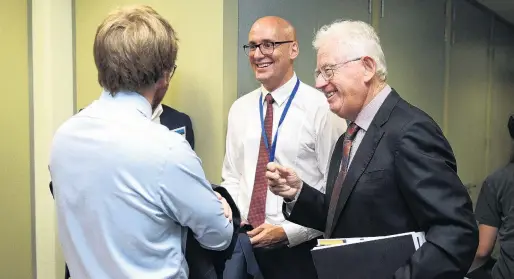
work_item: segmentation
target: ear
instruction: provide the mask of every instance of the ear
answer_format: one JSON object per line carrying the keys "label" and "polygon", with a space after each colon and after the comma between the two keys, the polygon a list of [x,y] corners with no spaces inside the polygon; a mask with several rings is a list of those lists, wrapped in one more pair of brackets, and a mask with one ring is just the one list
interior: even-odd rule
{"label": "ear", "polygon": [[376,63],[374,59],[368,56],[364,56],[362,59],[362,61],[364,68],[364,74],[365,82],[368,82],[375,76],[376,72]]}
{"label": "ear", "polygon": [[291,43],[290,54],[290,59],[296,59],[296,58],[299,54],[299,46],[297,41],[293,41],[295,42]]}
{"label": "ear", "polygon": [[167,71],[165,71],[161,77],[156,81],[155,86],[156,89],[166,88],[169,84],[168,84],[170,79],[169,76],[171,74]]}

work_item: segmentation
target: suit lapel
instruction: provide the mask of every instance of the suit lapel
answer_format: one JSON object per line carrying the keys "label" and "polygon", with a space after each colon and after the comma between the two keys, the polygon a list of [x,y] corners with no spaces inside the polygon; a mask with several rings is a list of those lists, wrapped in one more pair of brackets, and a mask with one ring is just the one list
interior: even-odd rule
{"label": "suit lapel", "polygon": [[333,188],[339,172],[342,159],[342,154],[344,138],[345,134],[344,134],[339,137],[339,138],[334,148],[331,159],[327,176],[327,184],[326,191],[328,199],[329,200],[330,200],[332,193]]}
{"label": "suit lapel", "polygon": [[333,230],[348,199],[355,186],[357,181],[360,177],[368,165],[373,155],[378,144],[383,135],[383,131],[378,129],[373,129],[371,125],[370,128],[366,133],[355,154],[345,178],[336,208],[333,225],[330,229],[330,234],[332,234]]}
{"label": "suit lapel", "polygon": [[[366,169],[370,161],[373,156],[378,145],[384,134],[382,127],[387,121],[393,109],[399,101],[400,97],[393,89],[378,111],[365,134],[357,150],[351,163],[342,186],[333,221],[329,236],[325,237],[330,237],[345,206],[347,201],[356,185],[358,180]],[[337,166],[337,172],[338,172],[342,154],[342,141],[339,153],[339,163]],[[332,194],[333,184],[335,183],[335,180],[331,183],[332,187],[329,193]],[[331,165],[331,171],[333,166]]]}

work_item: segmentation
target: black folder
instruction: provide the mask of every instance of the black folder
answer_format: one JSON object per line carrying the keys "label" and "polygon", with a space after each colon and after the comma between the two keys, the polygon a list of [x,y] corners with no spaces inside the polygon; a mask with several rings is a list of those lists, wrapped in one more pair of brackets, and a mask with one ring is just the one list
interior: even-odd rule
{"label": "black folder", "polygon": [[323,247],[316,247],[311,251],[319,279],[373,279],[392,278],[396,270],[405,264],[416,250],[422,245],[412,234],[405,234],[396,236],[348,244],[338,245]]}

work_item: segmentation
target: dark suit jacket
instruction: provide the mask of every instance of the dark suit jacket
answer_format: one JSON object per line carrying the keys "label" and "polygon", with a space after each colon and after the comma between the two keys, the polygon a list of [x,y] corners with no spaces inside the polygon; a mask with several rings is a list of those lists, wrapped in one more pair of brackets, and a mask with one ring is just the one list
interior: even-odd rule
{"label": "dark suit jacket", "polygon": [[[432,279],[445,278],[463,278],[472,263],[478,243],[478,230],[473,214],[471,200],[457,174],[456,162],[450,146],[439,127],[427,114],[406,102],[393,90],[379,109],[354,156],[343,185],[336,209],[336,216],[328,238],[380,236],[415,231],[425,231],[427,241],[410,259],[405,265],[396,271],[393,278],[428,278]],[[325,195],[305,183],[290,215],[283,211],[287,219],[298,224],[324,231],[331,194],[338,173],[342,155],[343,135],[337,143],[331,159]],[[385,274],[376,278],[391,278],[393,275]]]}
{"label": "dark suit jacket", "polygon": [[190,118],[187,114],[180,112],[166,105],[162,104],[163,111],[160,117],[161,124],[167,127],[171,130],[177,129],[178,128],[185,127],[186,133],[186,139],[190,144],[192,149],[194,150],[194,146],[195,142],[192,122]]}

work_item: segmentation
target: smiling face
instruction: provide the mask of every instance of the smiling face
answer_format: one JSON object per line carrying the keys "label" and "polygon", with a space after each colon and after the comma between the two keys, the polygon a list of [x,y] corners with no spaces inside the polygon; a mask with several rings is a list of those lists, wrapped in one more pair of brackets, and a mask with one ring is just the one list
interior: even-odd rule
{"label": "smiling face", "polygon": [[[375,74],[375,63],[372,58],[367,56],[361,57],[351,57],[343,53],[333,44],[327,42],[319,47],[317,54],[317,71],[325,73],[317,75],[316,80],[316,87],[324,93],[326,97],[332,112],[341,117],[349,120],[354,121],[361,109],[373,99],[374,94],[370,92],[372,80]],[[325,77],[329,76],[328,81]]]}
{"label": "smiling face", "polygon": [[[249,32],[248,49],[248,53],[249,61],[255,74],[256,79],[263,84],[266,89],[271,91],[279,87],[288,81],[293,75],[293,62],[298,54],[298,45],[295,39],[294,30],[288,22],[282,19],[274,17],[266,17],[256,21]],[[259,44],[261,47],[254,47]]]}

